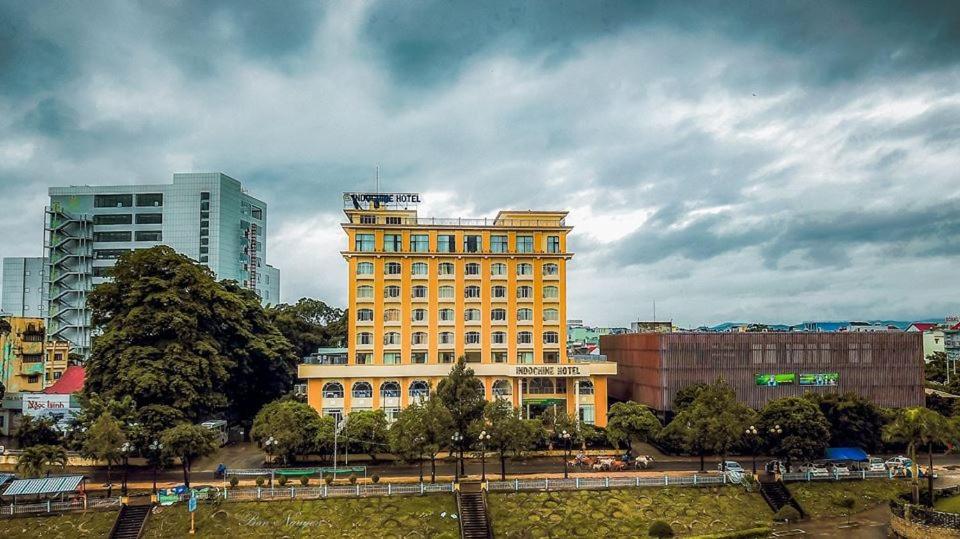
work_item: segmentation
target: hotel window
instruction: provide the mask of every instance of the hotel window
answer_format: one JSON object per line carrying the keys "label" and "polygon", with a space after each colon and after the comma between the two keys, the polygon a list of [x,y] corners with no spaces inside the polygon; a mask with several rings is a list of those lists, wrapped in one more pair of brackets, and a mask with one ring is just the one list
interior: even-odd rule
{"label": "hotel window", "polygon": [[370,383],[365,381],[354,382],[352,389],[352,398],[372,398],[373,391]]}
{"label": "hotel window", "polygon": [[472,344],[480,344],[480,332],[470,331],[472,332],[466,332],[465,337],[465,344],[471,345]]}
{"label": "hotel window", "polygon": [[492,235],[491,238],[491,252],[496,253],[504,253],[508,252],[508,236],[504,235]]}
{"label": "hotel window", "polygon": [[522,331],[517,333],[517,344],[532,344],[532,332],[526,331]]}
{"label": "hotel window", "polygon": [[397,225],[402,224],[402,218],[398,216],[386,216],[385,219],[386,224],[391,225]]}
{"label": "hotel window", "polygon": [[375,250],[374,235],[372,234],[357,234],[355,237],[355,250],[362,252],[369,252]]}
{"label": "hotel window", "polygon": [[482,237],[478,235],[466,235],[464,238],[464,252],[471,253],[479,253],[482,249]]}
{"label": "hotel window", "polygon": [[467,263],[465,266],[465,275],[472,276],[480,275],[480,263]]}
{"label": "hotel window", "polygon": [[522,308],[517,310],[517,321],[533,321],[533,311],[528,308]]}
{"label": "hotel window", "polygon": [[454,299],[455,295],[455,290],[453,286],[440,286],[438,292],[438,297],[441,299]]}
{"label": "hotel window", "polygon": [[387,332],[384,336],[383,343],[386,345],[399,345],[401,340],[400,333],[396,332]]}
{"label": "hotel window", "polygon": [[428,354],[425,352],[413,352],[411,355],[411,363],[416,364],[426,364],[427,362]]}
{"label": "hotel window", "polygon": [[383,365],[399,365],[401,362],[401,354],[394,352],[387,352],[389,353],[384,353],[383,358]]}
{"label": "hotel window", "polygon": [[594,384],[590,381],[583,380],[578,382],[578,393],[581,395],[594,395]]}
{"label": "hotel window", "polygon": [[466,309],[464,312],[464,317],[465,321],[481,321],[481,314],[479,309]]}
{"label": "hotel window", "polygon": [[159,193],[154,194],[136,194],[136,206],[141,207],[159,207],[163,205],[163,194]]}
{"label": "hotel window", "polygon": [[389,252],[398,252],[402,250],[402,235],[398,234],[384,234],[384,251]]}
{"label": "hotel window", "polygon": [[559,353],[554,351],[552,352],[543,352],[543,363],[548,364],[554,364],[559,362]]}
{"label": "hotel window", "polygon": [[358,309],[357,314],[357,321],[373,321],[373,309]]}
{"label": "hotel window", "polygon": [[492,352],[492,359],[494,363],[507,363],[507,352],[501,352]]}
{"label": "hotel window", "polygon": [[558,265],[553,263],[548,263],[543,265],[543,274],[547,276],[551,276],[558,275]]}
{"label": "hotel window", "polygon": [[439,321],[454,321],[454,310],[452,309],[447,308],[439,310]]}
{"label": "hotel window", "polygon": [[554,286],[547,286],[543,288],[543,299],[558,299],[559,296],[558,287]]}
{"label": "hotel window", "polygon": [[356,365],[367,365],[372,364],[372,354],[367,352],[365,353],[356,353]]}
{"label": "hotel window", "polygon": [[533,236],[517,236],[516,239],[517,253],[533,253]]}
{"label": "hotel window", "polygon": [[368,332],[360,332],[357,336],[357,344],[362,345],[367,345],[372,344],[372,333]]}
{"label": "hotel window", "polygon": [[323,398],[328,399],[342,399],[344,395],[343,385],[338,382],[327,382],[322,389],[322,394]]}
{"label": "hotel window", "polygon": [[464,298],[480,298],[480,287],[478,286],[473,285],[465,287],[465,293]]}
{"label": "hotel window", "polygon": [[517,352],[517,363],[522,364],[533,364],[533,352],[526,351],[528,352]]}
{"label": "hotel window", "polygon": [[543,342],[546,344],[559,344],[559,337],[557,332],[548,331],[543,334]]}
{"label": "hotel window", "polygon": [[427,287],[422,285],[412,286],[412,298],[427,298]]}
{"label": "hotel window", "polygon": [[412,275],[428,275],[428,264],[421,262],[417,262],[412,264]]}
{"label": "hotel window", "polygon": [[400,309],[388,309],[384,311],[384,322],[400,322]]}
{"label": "hotel window", "polygon": [[385,275],[400,275],[402,270],[401,264],[397,262],[389,262],[385,264]]}
{"label": "hotel window", "polygon": [[424,332],[414,332],[412,335],[412,345],[423,345],[427,344],[427,334]]}
{"label": "hotel window", "polygon": [[444,262],[439,264],[438,269],[439,271],[439,275],[455,275],[455,268],[453,263]]}
{"label": "hotel window", "polygon": [[446,364],[453,363],[455,358],[454,352],[444,351],[446,352],[439,352],[439,362]]}
{"label": "hotel window", "polygon": [[492,289],[492,294],[491,294],[493,298],[506,298],[506,287],[502,286],[493,286]]}
{"label": "hotel window", "polygon": [[532,265],[527,263],[522,263],[517,265],[517,275],[532,275],[533,271],[532,269]]}
{"label": "hotel window", "polygon": [[368,285],[357,286],[357,299],[372,299],[374,294],[373,287]]}
{"label": "hotel window", "polygon": [[506,275],[507,271],[506,264],[500,263],[495,263],[491,265],[491,275],[498,276],[502,275]]}
{"label": "hotel window", "polygon": [[411,383],[409,387],[409,396],[413,398],[427,398],[430,392],[430,388],[427,382],[419,380]]}
{"label": "hotel window", "polygon": [[413,252],[429,252],[429,236],[425,234],[416,234],[410,236],[410,250]]}
{"label": "hotel window", "polygon": [[491,321],[506,321],[506,310],[501,308],[496,308],[491,311]]}
{"label": "hotel window", "polygon": [[445,253],[449,253],[456,252],[456,239],[454,235],[438,235],[438,252]]}
{"label": "hotel window", "polygon": [[384,288],[384,298],[400,298],[400,286],[391,285]]}
{"label": "hotel window", "polygon": [[412,311],[412,322],[425,322],[427,319],[426,309],[419,308]]}
{"label": "hotel window", "polygon": [[440,344],[445,344],[449,345],[454,343],[454,334],[451,332],[440,332],[438,342]]}
{"label": "hotel window", "polygon": [[374,271],[374,267],[373,263],[369,262],[361,262],[357,264],[356,275],[373,275]]}
{"label": "hotel window", "polygon": [[381,391],[381,397],[386,398],[400,398],[400,386],[397,382],[393,381],[389,381],[381,384],[380,393]]}
{"label": "hotel window", "polygon": [[517,298],[522,299],[527,299],[532,298],[533,294],[533,289],[529,286],[519,286],[517,289]]}
{"label": "hotel window", "polygon": [[360,224],[376,224],[377,222],[377,217],[373,215],[361,215],[360,218]]}
{"label": "hotel window", "polygon": [[559,315],[557,309],[545,309],[543,312],[543,320],[549,322],[554,322],[559,320]]}
{"label": "hotel window", "polygon": [[496,380],[492,386],[492,392],[493,396],[498,397],[509,397],[512,393],[512,383],[508,380]]}
{"label": "hotel window", "polygon": [[560,253],[560,240],[559,236],[547,236],[547,253]]}
{"label": "hotel window", "polygon": [[506,344],[506,333],[502,331],[496,331],[492,333],[492,344],[497,344],[499,345]]}

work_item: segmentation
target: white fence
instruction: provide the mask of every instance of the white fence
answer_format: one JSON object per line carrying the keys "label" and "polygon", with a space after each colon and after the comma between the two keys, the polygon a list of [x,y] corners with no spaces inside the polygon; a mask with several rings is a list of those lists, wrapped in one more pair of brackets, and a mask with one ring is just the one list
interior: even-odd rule
{"label": "white fence", "polygon": [[797,472],[780,474],[782,481],[787,482],[810,481],[829,481],[852,480],[879,479],[892,479],[896,476],[892,470],[880,471],[862,471],[851,471],[844,474],[832,473],[816,475],[810,472]]}
{"label": "white fence", "polygon": [[121,504],[121,498],[117,497],[109,498],[88,498],[86,505],[82,499],[74,499],[66,501],[56,501],[50,500],[43,502],[28,504],[12,504],[8,506],[0,507],[0,516],[13,516],[30,514],[53,513],[76,511],[81,511],[87,509],[97,509],[114,507],[119,508]]}
{"label": "white fence", "polygon": [[730,483],[725,475],[694,476],[671,476],[665,475],[661,477],[638,476],[630,477],[587,477],[567,479],[518,479],[511,481],[490,481],[487,488],[491,491],[519,491],[576,490],[590,490],[637,487],[680,486],[706,486],[726,484]]}

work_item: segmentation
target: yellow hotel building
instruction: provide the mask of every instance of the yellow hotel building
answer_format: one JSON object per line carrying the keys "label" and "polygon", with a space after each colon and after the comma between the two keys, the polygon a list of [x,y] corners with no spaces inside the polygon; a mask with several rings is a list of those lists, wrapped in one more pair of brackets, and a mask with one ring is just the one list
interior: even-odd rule
{"label": "yellow hotel building", "polygon": [[344,195],[347,247],[342,253],[349,266],[349,341],[347,350],[310,358],[299,366],[299,376],[306,380],[308,403],[323,414],[339,416],[354,410],[384,409],[391,421],[410,401],[425,397],[450,370],[457,357],[464,356],[484,385],[486,399],[507,398],[529,418],[552,406],[600,426],[606,426],[607,377],[616,374],[616,364],[603,361],[577,361],[566,356],[566,271],[573,254],[567,250],[566,211],[502,211],[493,219],[449,219],[419,218],[415,208],[419,195],[349,193]]}

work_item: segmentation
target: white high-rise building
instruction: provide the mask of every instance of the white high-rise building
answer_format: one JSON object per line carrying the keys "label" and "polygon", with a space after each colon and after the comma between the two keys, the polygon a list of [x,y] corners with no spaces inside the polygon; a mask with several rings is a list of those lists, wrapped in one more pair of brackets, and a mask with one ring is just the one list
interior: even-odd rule
{"label": "white high-rise building", "polygon": [[2,263],[2,303],[0,303],[0,312],[9,315],[23,317],[43,318],[46,314],[46,306],[43,298],[44,274],[46,267],[45,259],[38,257],[29,258],[19,257],[4,257]]}
{"label": "white high-rise building", "polygon": [[107,279],[107,271],[124,252],[163,244],[209,267],[219,280],[233,280],[257,293],[265,304],[279,303],[279,271],[266,263],[267,206],[264,202],[246,194],[238,181],[220,173],[174,173],[173,184],[51,187],[49,191],[51,205],[46,209],[45,253],[48,265],[45,275],[48,339],[69,340],[77,352],[87,356],[90,344],[90,314],[86,308],[86,294],[97,284]]}

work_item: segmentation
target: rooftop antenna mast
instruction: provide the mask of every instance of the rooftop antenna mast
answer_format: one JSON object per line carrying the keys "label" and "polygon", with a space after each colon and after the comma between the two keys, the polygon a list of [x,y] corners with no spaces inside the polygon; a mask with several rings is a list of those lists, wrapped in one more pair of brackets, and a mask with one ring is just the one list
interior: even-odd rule
{"label": "rooftop antenna mast", "polygon": [[379,194],[380,192],[380,164],[376,165],[376,193]]}
{"label": "rooftop antenna mast", "polygon": [[656,302],[654,298],[653,303],[653,322],[655,322],[657,321],[656,314]]}

